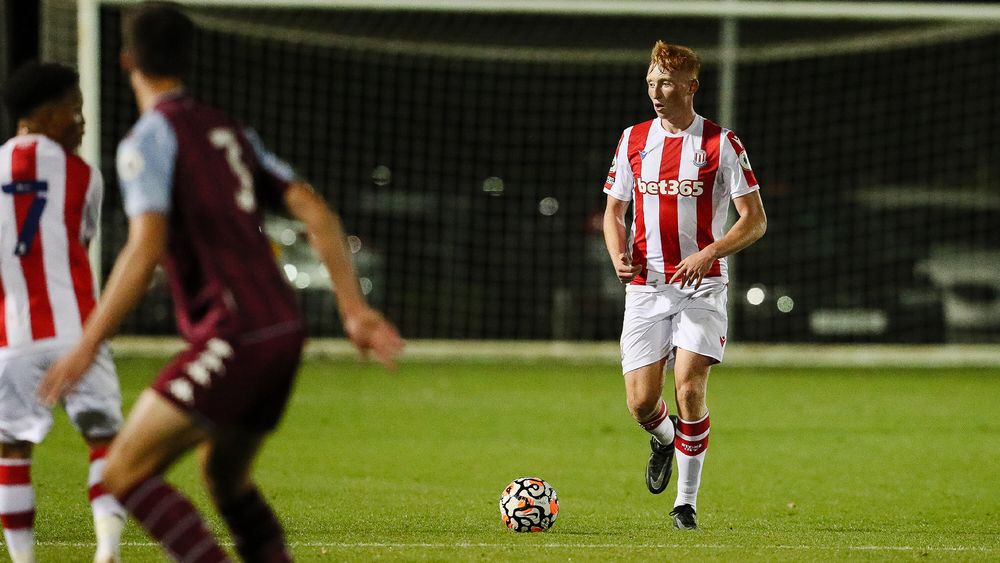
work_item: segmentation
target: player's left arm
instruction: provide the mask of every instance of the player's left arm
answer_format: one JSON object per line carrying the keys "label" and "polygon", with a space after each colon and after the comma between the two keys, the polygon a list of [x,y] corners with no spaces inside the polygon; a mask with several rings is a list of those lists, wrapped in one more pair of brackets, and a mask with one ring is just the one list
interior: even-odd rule
{"label": "player's left arm", "polygon": [[75,347],[52,366],[45,375],[40,385],[38,393],[41,400],[48,405],[53,405],[76,385],[93,363],[102,343],[115,334],[124,318],[137,304],[147,289],[156,266],[166,251],[168,231],[167,215],[151,212],[138,215],[130,219],[128,239],[117,259],[100,300],[84,325],[82,337]]}
{"label": "player's left arm", "polygon": [[677,269],[669,283],[681,278],[681,288],[691,285],[697,289],[714,261],[739,252],[761,238],[766,233],[767,219],[758,189],[732,200],[740,217],[730,230],[720,239],[708,245],[703,249],[690,255],[677,264]]}
{"label": "player's left arm", "polygon": [[362,354],[373,353],[376,359],[388,368],[394,368],[396,358],[401,352],[404,344],[395,326],[367,304],[354,269],[341,221],[309,184],[301,181],[290,182],[284,193],[284,201],[289,213],[305,225],[310,243],[329,272],[335,289],[338,306],[345,330],[352,343]]}
{"label": "player's left arm", "polygon": [[341,221],[309,183],[299,179],[290,165],[268,150],[253,129],[245,129],[243,133],[251,147],[260,172],[256,185],[258,196],[264,195],[268,201],[280,200],[291,215],[305,225],[310,244],[329,273],[333,284],[340,314],[346,334],[362,355],[373,353],[377,360],[389,369],[393,369],[404,344],[395,326],[367,304],[361,289],[358,278],[354,270]]}
{"label": "player's left arm", "polygon": [[85,203],[83,213],[83,219],[81,227],[81,239],[84,243],[89,245],[90,241],[95,237],[99,229],[101,214],[101,208],[104,192],[104,183],[102,173],[95,167],[91,167],[92,174],[89,188],[85,198]]}

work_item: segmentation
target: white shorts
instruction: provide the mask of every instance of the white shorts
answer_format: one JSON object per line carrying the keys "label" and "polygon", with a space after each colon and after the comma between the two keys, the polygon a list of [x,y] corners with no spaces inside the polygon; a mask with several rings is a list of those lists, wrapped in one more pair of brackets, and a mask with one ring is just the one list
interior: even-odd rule
{"label": "white shorts", "polygon": [[666,358],[668,367],[672,367],[677,347],[711,358],[718,362],[722,361],[726,340],[728,320],[727,313],[727,285],[723,283],[704,283],[697,291],[690,288],[680,289],[678,284],[664,285],[654,290],[648,287],[630,286],[626,287],[626,303],[621,342],[622,366],[623,374]]}
{"label": "white shorts", "polygon": [[[48,368],[71,348],[69,344],[16,354],[7,354],[0,358],[0,442],[28,441],[36,444],[41,442],[52,427],[53,419],[52,412],[37,399],[37,391],[42,377]],[[63,405],[71,422],[84,437],[94,439],[113,437],[122,425],[121,398],[118,380],[111,357],[109,346],[105,344],[100,349],[94,363],[75,388],[63,399]]]}

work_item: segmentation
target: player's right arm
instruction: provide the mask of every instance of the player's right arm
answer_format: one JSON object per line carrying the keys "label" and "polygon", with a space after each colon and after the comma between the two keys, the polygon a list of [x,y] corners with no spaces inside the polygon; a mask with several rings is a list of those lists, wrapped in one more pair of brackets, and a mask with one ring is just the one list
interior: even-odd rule
{"label": "player's right arm", "polygon": [[81,338],[77,345],[49,369],[39,387],[38,394],[44,404],[51,406],[73,389],[93,363],[102,342],[116,333],[123,319],[136,305],[145,293],[157,264],[165,251],[167,243],[167,216],[157,213],[147,213],[130,219],[128,239],[116,262],[100,300],[85,324]]}
{"label": "player's right arm", "polygon": [[617,276],[622,283],[628,283],[641,272],[641,266],[632,265],[630,255],[626,247],[627,243],[625,220],[625,214],[631,202],[621,200],[609,195],[607,201],[603,223],[604,236],[607,249]]}
{"label": "player's right arm", "polygon": [[608,253],[617,276],[622,283],[628,283],[641,272],[642,266],[632,266],[626,233],[625,216],[631,201],[634,179],[628,159],[626,139],[631,129],[626,129],[621,136],[610,167],[603,191],[607,195],[607,199],[603,222],[603,232]]}
{"label": "player's right arm", "polygon": [[125,316],[135,307],[147,289],[155,268],[167,250],[169,215],[177,142],[173,130],[162,115],[148,111],[137,123],[132,132],[119,146],[116,165],[129,224],[128,238],[116,261],[100,299],[84,326],[81,338],[77,345],[48,370],[39,388],[39,398],[48,405],[54,404],[77,384],[92,363],[102,342],[116,333]]}
{"label": "player's right arm", "polygon": [[81,345],[96,353],[101,343],[115,334],[124,318],[138,303],[146,292],[156,267],[166,252],[168,235],[168,220],[166,214],[149,212],[130,218],[127,241],[116,261],[97,307],[85,325]]}
{"label": "player's right arm", "polygon": [[371,351],[379,362],[391,369],[395,367],[395,360],[401,352],[404,344],[395,326],[367,304],[362,292],[353,266],[340,219],[315,192],[310,184],[300,181],[290,183],[284,194],[284,202],[291,215],[304,224],[311,244],[331,276],[345,332],[355,347],[364,355]]}

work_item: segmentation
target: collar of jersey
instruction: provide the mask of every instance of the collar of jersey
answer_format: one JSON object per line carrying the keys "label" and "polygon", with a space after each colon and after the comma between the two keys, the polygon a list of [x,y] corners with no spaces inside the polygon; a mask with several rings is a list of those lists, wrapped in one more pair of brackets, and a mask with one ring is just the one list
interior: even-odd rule
{"label": "collar of jersey", "polygon": [[659,117],[654,119],[654,124],[655,126],[661,134],[667,137],[681,137],[693,134],[703,119],[703,117],[696,113],[691,125],[687,128],[677,133],[670,133],[664,128]]}
{"label": "collar of jersey", "polygon": [[163,102],[168,100],[173,99],[186,95],[186,91],[183,86],[179,86],[179,87],[172,89],[157,96],[155,101],[152,107],[155,107],[159,104]]}

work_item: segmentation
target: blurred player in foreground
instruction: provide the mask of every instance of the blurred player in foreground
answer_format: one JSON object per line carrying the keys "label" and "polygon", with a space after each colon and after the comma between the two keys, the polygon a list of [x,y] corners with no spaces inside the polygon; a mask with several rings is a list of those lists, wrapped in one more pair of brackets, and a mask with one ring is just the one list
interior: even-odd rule
{"label": "blurred player in foreground", "polygon": [[[692,100],[699,87],[699,59],[690,48],[656,42],[646,76],[647,90],[656,118],[624,129],[603,190],[608,195],[604,221],[604,238],[614,268],[621,282],[627,284],[625,314],[621,339],[622,364],[628,407],[635,420],[652,436],[646,479],[650,492],[660,494],[669,482],[675,450],[678,469],[677,495],[671,512],[676,528],[696,529],[697,498],[711,423],[705,399],[710,366],[722,360],[727,337],[727,267],[725,257],[742,250],[760,238],[766,230],[765,213],[745,148],[735,134],[695,113]],[[663,393],[664,367],[674,368],[675,394],[679,417],[669,416]],[[724,232],[731,200],[740,216],[731,229]],[[624,219],[630,203],[634,204],[634,218],[628,239]]]}
{"label": "blurred player in foreground", "polygon": [[[17,70],[5,85],[4,100],[18,133],[0,148],[0,395],[0,514],[8,552],[15,563],[33,561],[35,498],[30,476],[33,445],[43,441],[53,424],[52,412],[36,398],[44,372],[80,340],[83,323],[94,308],[96,292],[86,249],[97,228],[104,187],[101,173],[74,154],[83,136],[82,100],[76,72],[62,65],[30,63]],[[123,423],[118,382],[108,347],[99,345],[82,369],[80,384],[63,398],[63,407],[91,450],[88,488],[97,534],[96,561],[116,561],[126,512],[99,482],[107,447]]]}
{"label": "blurred player in foreground", "polygon": [[224,112],[200,103],[182,89],[193,60],[194,27],[190,19],[172,4],[141,4],[125,18],[122,64],[129,76],[142,116],[119,147],[117,167],[129,223],[129,237],[117,260],[99,304],[86,325],[81,343],[48,371],[40,394],[50,404],[71,391],[103,340],[112,335],[146,290],[156,264],[162,260],[171,286],[179,330],[189,347],[173,359],[140,397],[109,453],[103,479],[107,488],[176,561],[226,561],[226,555],[190,502],[161,478],[166,469],[184,453],[196,446],[209,492],[233,536],[238,553],[246,561],[290,561],[281,525],[252,480],[251,466],[263,442],[281,418],[300,359],[305,333],[293,292],[276,263],[269,243],[261,230],[260,204],[282,205],[306,226],[311,242],[331,274],[345,330],[355,346],[391,368],[403,345],[395,327],[365,303],[350,260],[339,220],[312,189]]}

